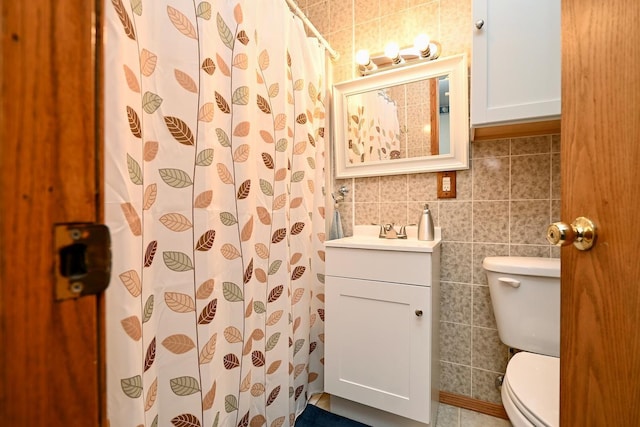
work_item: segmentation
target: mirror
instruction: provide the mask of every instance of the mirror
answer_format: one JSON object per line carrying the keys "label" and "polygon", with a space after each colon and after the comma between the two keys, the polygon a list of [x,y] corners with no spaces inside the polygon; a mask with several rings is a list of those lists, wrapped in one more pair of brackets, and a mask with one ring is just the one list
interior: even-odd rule
{"label": "mirror", "polygon": [[467,169],[469,145],[467,74],[466,56],[460,55],[396,68],[335,85],[333,90],[334,102],[334,141],[337,178],[357,177]]}

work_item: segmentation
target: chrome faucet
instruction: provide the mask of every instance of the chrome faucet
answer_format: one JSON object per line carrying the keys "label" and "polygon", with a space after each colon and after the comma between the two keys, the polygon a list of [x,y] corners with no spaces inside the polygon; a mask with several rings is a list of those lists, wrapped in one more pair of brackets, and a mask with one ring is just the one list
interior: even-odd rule
{"label": "chrome faucet", "polygon": [[400,230],[396,231],[393,224],[389,223],[380,226],[379,238],[394,239],[406,239],[407,237],[406,230],[404,225],[400,226]]}
{"label": "chrome faucet", "polygon": [[390,239],[396,239],[398,236],[393,224],[386,224],[384,228],[385,230],[385,238]]}

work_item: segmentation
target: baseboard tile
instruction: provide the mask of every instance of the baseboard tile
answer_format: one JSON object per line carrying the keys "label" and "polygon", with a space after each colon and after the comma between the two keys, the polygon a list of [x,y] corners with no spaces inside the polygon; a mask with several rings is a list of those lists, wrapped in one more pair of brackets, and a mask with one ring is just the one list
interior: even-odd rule
{"label": "baseboard tile", "polygon": [[504,408],[501,404],[497,404],[483,401],[460,395],[443,391],[439,391],[439,401],[445,404],[462,408],[504,419],[509,419]]}

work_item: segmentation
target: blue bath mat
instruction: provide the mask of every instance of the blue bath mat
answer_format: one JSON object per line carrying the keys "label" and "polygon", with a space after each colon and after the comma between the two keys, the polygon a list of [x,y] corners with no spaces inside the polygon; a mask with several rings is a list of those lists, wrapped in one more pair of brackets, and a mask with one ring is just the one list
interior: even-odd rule
{"label": "blue bath mat", "polygon": [[295,422],[295,427],[369,427],[369,426],[353,420],[326,411],[312,404],[308,404],[305,409]]}

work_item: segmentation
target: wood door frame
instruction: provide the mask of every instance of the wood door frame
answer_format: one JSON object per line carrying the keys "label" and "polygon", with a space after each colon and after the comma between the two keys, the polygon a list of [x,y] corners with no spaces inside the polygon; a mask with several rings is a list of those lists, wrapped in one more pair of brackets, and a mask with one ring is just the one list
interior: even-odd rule
{"label": "wood door frame", "polygon": [[63,0],[35,0],[31,2],[2,2],[0,80],[2,89],[0,123],[0,324],[0,416],[7,425],[57,425],[90,427],[104,421],[104,344],[102,298],[93,296],[61,302],[53,302],[53,223],[96,222],[102,218],[101,185],[102,178],[101,77],[95,72],[101,68],[102,10],[101,1]]}
{"label": "wood door frame", "polygon": [[[96,216],[97,222],[102,224],[106,223],[104,202],[105,172],[104,161],[105,157],[104,128],[105,117],[104,98],[105,85],[104,66],[105,51],[104,40],[105,14],[103,0],[92,0],[95,4],[95,11],[93,25],[95,37],[93,41],[93,54],[95,61],[94,67],[95,71],[95,132],[96,160],[95,164],[96,174],[96,181],[95,186],[97,193],[96,202]],[[106,347],[106,307],[105,294],[103,293],[97,296],[98,350],[99,420],[99,426],[109,426],[107,408]]]}

